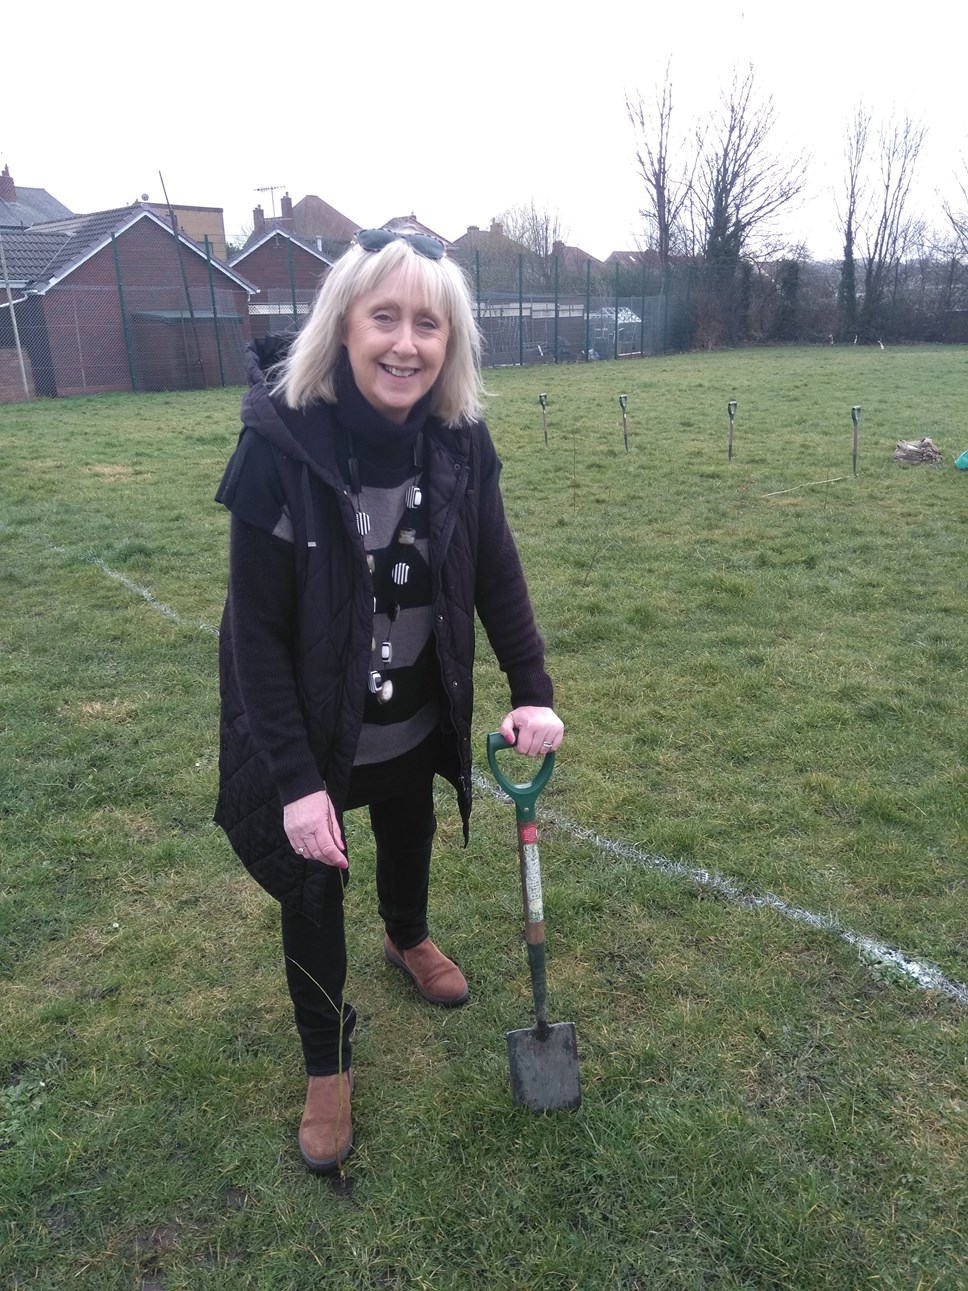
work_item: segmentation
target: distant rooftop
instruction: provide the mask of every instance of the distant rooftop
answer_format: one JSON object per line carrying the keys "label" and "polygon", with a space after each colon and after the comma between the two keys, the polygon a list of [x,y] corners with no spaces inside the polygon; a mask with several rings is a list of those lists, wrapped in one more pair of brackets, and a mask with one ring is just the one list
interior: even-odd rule
{"label": "distant rooftop", "polygon": [[249,252],[264,239],[265,233],[278,230],[289,233],[322,250],[326,255],[339,254],[351,241],[360,225],[314,194],[308,194],[294,204],[287,191],[280,200],[280,216],[266,216],[260,204],[253,209],[253,230],[240,250],[242,254]]}
{"label": "distant rooftop", "polygon": [[390,231],[414,233],[432,237],[443,243],[448,250],[453,249],[450,241],[418,220],[414,213],[408,215],[393,217],[386,221],[382,227]]}
{"label": "distant rooftop", "polygon": [[323,251],[318,244],[320,240],[301,237],[284,228],[274,226],[263,231],[261,235],[253,234],[247,239],[244,249],[228,260],[231,267],[237,267],[262,245],[275,237],[282,237],[287,239],[294,245],[302,248],[328,266],[332,266],[334,259]]}
{"label": "distant rooftop", "polygon": [[36,224],[71,216],[72,212],[43,189],[16,185],[9,171],[9,166],[5,165],[0,175],[0,229],[24,229]]}
{"label": "distant rooftop", "polygon": [[[40,224],[28,229],[3,230],[3,245],[11,284],[41,294],[110,242],[113,235],[119,235],[140,220],[149,220],[163,228],[168,235],[173,234],[170,226],[145,205],[139,204],[83,215],[72,215]],[[215,261],[218,271],[228,275],[253,294],[258,289],[222,262]],[[199,255],[205,255],[200,246],[180,232],[177,237],[182,245]]]}

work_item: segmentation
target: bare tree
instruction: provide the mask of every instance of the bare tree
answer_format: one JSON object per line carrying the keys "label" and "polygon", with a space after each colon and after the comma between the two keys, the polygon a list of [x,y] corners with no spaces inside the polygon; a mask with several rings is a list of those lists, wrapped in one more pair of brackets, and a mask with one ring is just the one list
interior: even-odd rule
{"label": "bare tree", "polygon": [[668,67],[654,104],[626,98],[626,108],[636,136],[638,169],[646,185],[648,200],[644,215],[654,235],[655,247],[666,260],[677,251],[697,250],[706,264],[737,263],[742,256],[757,257],[776,253],[784,243],[774,230],[777,217],[802,193],[807,163],[805,153],[786,159],[773,152],[771,139],[776,121],[772,96],[761,97],[752,65],[743,74],[735,70],[729,88],[721,93],[719,107],[705,123],[694,126],[691,137],[677,137],[673,131],[673,88]]}
{"label": "bare tree", "polygon": [[942,202],[942,208],[953,237],[957,253],[962,259],[968,259],[968,159],[962,157],[962,174],[954,176],[959,195],[953,202],[946,197]]}
{"label": "bare tree", "polygon": [[635,134],[637,166],[646,188],[647,201],[640,213],[646,222],[651,246],[657,253],[663,274],[668,270],[672,253],[686,251],[683,218],[690,196],[697,154],[673,136],[673,88],[671,80],[671,64],[667,64],[663,82],[653,102],[647,105],[640,94],[635,100],[626,95],[626,109]]}
{"label": "bare tree", "polygon": [[863,197],[863,167],[867,149],[870,115],[863,107],[859,105],[847,133],[845,148],[846,170],[844,204],[839,216],[844,252],[838,289],[838,318],[843,338],[849,340],[857,331],[856,243],[858,219],[866,213],[860,210]]}
{"label": "bare tree", "polygon": [[743,73],[736,71],[712,115],[683,135],[673,129],[673,90],[669,69],[653,103],[626,99],[627,112],[636,135],[638,168],[646,187],[647,201],[643,214],[664,269],[679,256],[702,266],[702,275],[693,295],[693,343],[712,345],[739,338],[747,329],[753,280],[752,261],[777,255],[785,242],[777,230],[778,218],[803,190],[807,163],[804,153],[786,159],[772,148],[775,113],[772,97],[760,95],[752,65]]}
{"label": "bare tree", "polygon": [[567,230],[562,224],[560,214],[557,210],[552,211],[546,208],[539,209],[532,198],[528,203],[519,203],[509,208],[496,217],[506,235],[522,246],[527,253],[540,259],[547,259],[552,255],[555,243],[564,241],[567,236]]}
{"label": "bare tree", "polygon": [[565,242],[568,232],[558,211],[538,207],[533,198],[526,203],[518,203],[508,208],[495,218],[495,223],[499,224],[505,236],[520,247],[523,254],[528,284],[531,288],[546,291],[553,287],[554,275],[553,259],[556,245]]}
{"label": "bare tree", "polygon": [[859,334],[871,340],[886,328],[901,280],[901,267],[907,252],[922,240],[923,227],[910,212],[910,198],[926,127],[909,117],[887,119],[875,127],[871,114],[862,106],[858,108],[847,131],[845,201],[840,223],[845,242],[840,295],[843,321],[849,331],[852,314]]}
{"label": "bare tree", "polygon": [[777,217],[802,193],[808,160],[803,152],[788,160],[773,152],[771,140],[775,124],[775,111],[772,96],[761,97],[756,85],[753,66],[742,75],[735,71],[729,90],[721,94],[719,109],[707,125],[696,130],[698,162],[691,189],[703,235],[703,260],[708,264],[736,264],[742,256],[760,258],[777,255],[784,243],[776,229]]}
{"label": "bare tree", "polygon": [[926,128],[905,116],[902,121],[890,120],[879,132],[879,165],[871,220],[864,234],[864,298],[861,309],[861,326],[871,333],[876,330],[884,304],[913,235],[918,231],[908,209],[910,193]]}
{"label": "bare tree", "polygon": [[961,172],[954,176],[957,194],[954,200],[946,197],[942,199],[942,208],[945,218],[944,230],[938,235],[934,248],[935,255],[944,266],[944,277],[941,295],[941,307],[946,317],[940,329],[941,340],[946,338],[948,311],[968,309],[968,158],[962,156],[961,161]]}
{"label": "bare tree", "polygon": [[253,232],[253,225],[251,221],[241,225],[239,230],[228,235],[226,240],[227,258],[232,258],[240,253]]}

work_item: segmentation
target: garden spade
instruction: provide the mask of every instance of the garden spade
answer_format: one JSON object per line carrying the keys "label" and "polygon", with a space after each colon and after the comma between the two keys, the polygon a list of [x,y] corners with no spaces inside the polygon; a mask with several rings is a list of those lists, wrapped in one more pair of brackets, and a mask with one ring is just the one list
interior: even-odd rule
{"label": "garden spade", "polygon": [[580,1076],[575,1025],[569,1022],[549,1023],[547,1019],[547,988],[544,937],[544,918],[536,823],[536,799],[550,779],[554,766],[554,754],[549,752],[531,783],[516,784],[509,781],[497,765],[496,755],[499,750],[513,747],[497,732],[487,737],[488,762],[497,782],[515,804],[525,923],[525,933],[535,1008],[536,1026],[507,1033],[512,1095],[516,1102],[535,1111],[574,1110],[581,1104]]}

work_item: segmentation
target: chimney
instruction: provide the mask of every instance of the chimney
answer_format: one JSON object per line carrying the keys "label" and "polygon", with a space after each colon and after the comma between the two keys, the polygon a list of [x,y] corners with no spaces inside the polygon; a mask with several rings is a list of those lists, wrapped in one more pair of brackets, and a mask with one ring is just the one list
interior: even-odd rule
{"label": "chimney", "polygon": [[9,171],[9,166],[5,164],[2,173],[0,173],[0,200],[14,203],[17,199],[17,195],[15,185]]}
{"label": "chimney", "polygon": [[479,226],[473,225],[467,227],[467,234],[469,235],[478,234],[480,231]]}
{"label": "chimney", "polygon": [[494,220],[492,220],[490,232],[493,235],[503,236],[503,226],[501,222]]}
{"label": "chimney", "polygon": [[560,241],[554,241],[552,248],[552,255],[554,256],[563,257],[565,250],[565,244]]}
{"label": "chimney", "polygon": [[259,234],[265,230],[265,225],[264,212],[262,207],[259,205],[253,209],[253,219],[254,233]]}
{"label": "chimney", "polygon": [[281,198],[281,218],[290,222],[292,221],[292,201],[288,192]]}

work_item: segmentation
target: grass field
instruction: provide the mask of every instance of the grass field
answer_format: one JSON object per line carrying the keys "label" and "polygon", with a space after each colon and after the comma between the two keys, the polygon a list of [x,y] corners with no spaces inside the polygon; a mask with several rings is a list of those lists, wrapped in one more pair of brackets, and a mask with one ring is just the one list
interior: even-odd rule
{"label": "grass field", "polygon": [[[968,577],[967,475],[951,465],[968,443],[965,349],[846,349],[730,353],[488,374],[490,423],[505,464],[504,489],[548,647],[568,737],[542,807],[551,1018],[577,1024],[585,1099],[579,1114],[537,1117],[510,1104],[504,1032],[531,1022],[512,812],[481,783],[467,852],[449,793],[442,788],[431,927],[471,980],[472,1002],[452,1014],[428,1009],[382,961],[370,844],[351,817],[350,997],[358,1008],[356,1149],[341,1189],[305,1174],[294,1141],[305,1085],[281,970],[275,905],[243,875],[211,818],[216,776],[216,631],[224,588],[226,517],[211,499],[236,435],[239,391],[108,397],[0,408],[0,629],[3,735],[0,751],[0,1286],[16,1291],[397,1289],[591,1291],[968,1288]],[[506,710],[505,690],[484,645],[478,667],[477,748]],[[925,435],[946,453],[942,467],[903,468],[890,461],[896,440]],[[862,406],[858,474],[851,467],[851,405]],[[727,463],[727,400],[738,400],[734,460]],[[618,393],[628,393],[629,452],[624,448]],[[538,398],[549,395],[546,447]]]}

